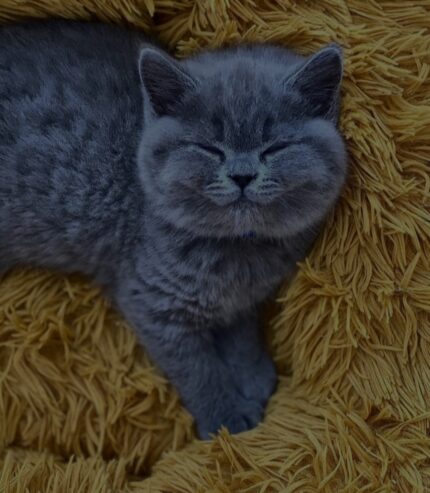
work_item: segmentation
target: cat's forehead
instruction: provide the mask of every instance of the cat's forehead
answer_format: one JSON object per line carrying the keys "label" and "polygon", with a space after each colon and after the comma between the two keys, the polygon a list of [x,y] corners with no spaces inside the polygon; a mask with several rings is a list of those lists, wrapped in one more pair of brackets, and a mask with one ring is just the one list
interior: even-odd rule
{"label": "cat's forehead", "polygon": [[251,110],[253,105],[271,101],[282,95],[282,81],[279,81],[272,75],[264,73],[258,65],[243,62],[222,68],[216,73],[202,82],[205,87],[206,91],[210,91],[219,101],[237,110],[244,106]]}
{"label": "cat's forehead", "polygon": [[218,141],[222,141],[236,147],[252,147],[269,139],[273,127],[281,121],[293,119],[294,115],[292,100],[282,87],[282,83],[253,70],[246,66],[239,66],[236,70],[232,70],[217,77],[213,77],[207,81],[200,95],[202,103],[202,110],[201,119],[205,120],[208,132],[211,132]]}

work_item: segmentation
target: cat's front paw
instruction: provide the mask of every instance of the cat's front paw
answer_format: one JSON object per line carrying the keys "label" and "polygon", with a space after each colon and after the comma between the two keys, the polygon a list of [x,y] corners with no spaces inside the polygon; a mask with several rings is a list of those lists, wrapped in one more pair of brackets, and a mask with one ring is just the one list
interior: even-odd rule
{"label": "cat's front paw", "polygon": [[277,381],[277,373],[273,362],[269,355],[262,349],[257,361],[248,361],[244,360],[233,363],[232,372],[233,378],[236,385],[246,399],[252,399],[260,402],[262,406],[265,406],[269,398],[272,394],[275,388]]}
{"label": "cat's front paw", "polygon": [[231,367],[216,379],[212,380],[213,387],[205,390],[204,395],[200,394],[189,407],[195,418],[198,433],[201,438],[206,439],[212,434],[217,433],[222,426],[226,427],[231,434],[239,433],[254,428],[262,419],[267,402],[276,385],[277,377],[273,363],[266,353],[262,353],[261,358],[249,365],[239,365]]}
{"label": "cat's front paw", "polygon": [[262,419],[264,408],[260,399],[247,399],[242,396],[240,392],[235,390],[230,396],[223,395],[222,401],[214,396],[214,399],[209,406],[194,413],[198,435],[203,439],[209,439],[211,435],[216,434],[222,426],[226,427],[231,434],[236,434],[254,428]]}

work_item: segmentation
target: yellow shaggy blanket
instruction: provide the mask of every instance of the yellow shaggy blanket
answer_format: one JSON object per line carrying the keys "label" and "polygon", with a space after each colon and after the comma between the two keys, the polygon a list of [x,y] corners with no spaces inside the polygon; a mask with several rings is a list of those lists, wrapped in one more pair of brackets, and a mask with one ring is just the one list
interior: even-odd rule
{"label": "yellow shaggy blanket", "polygon": [[133,333],[86,280],[33,270],[11,272],[0,281],[0,492],[136,492],[175,493],[196,492],[371,493],[430,492],[430,0],[0,0],[0,20],[7,23],[26,17],[56,16],[130,23],[157,35],[182,57],[203,47],[247,40],[271,41],[309,53],[334,40],[346,49],[342,126],[350,154],[349,183],[317,244],[289,289],[282,289],[266,327],[279,374],[279,386],[269,404],[263,425],[236,437],[224,431],[214,441],[203,443],[194,438],[191,418],[182,408],[176,394],[138,346]]}

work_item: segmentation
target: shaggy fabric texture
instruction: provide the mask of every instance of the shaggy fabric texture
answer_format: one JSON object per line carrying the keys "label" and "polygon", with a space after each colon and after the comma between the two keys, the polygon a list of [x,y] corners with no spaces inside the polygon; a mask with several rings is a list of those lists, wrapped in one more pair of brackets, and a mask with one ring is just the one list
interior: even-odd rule
{"label": "shaggy fabric texture", "polygon": [[334,40],[345,48],[344,102],[341,120],[350,155],[350,173],[347,188],[314,249],[291,286],[283,288],[266,328],[280,376],[278,389],[269,404],[264,424],[237,437],[224,431],[210,443],[194,439],[191,417],[183,410],[176,394],[138,346],[132,331],[110,308],[97,289],[83,279],[33,270],[11,272],[0,281],[0,492],[137,492],[174,493],[197,492],[373,492],[428,492],[430,488],[430,83],[430,0],[399,1],[323,0],[65,0],[0,0],[0,20],[7,23],[26,17],[54,16],[131,23],[163,39],[178,56],[240,40],[277,42],[307,54]]}

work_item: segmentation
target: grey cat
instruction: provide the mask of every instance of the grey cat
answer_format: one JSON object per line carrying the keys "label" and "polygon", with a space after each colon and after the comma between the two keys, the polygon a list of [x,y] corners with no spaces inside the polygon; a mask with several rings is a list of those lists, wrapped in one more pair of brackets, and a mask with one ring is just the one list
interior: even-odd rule
{"label": "grey cat", "polygon": [[276,382],[275,369],[262,343],[258,327],[257,308],[293,270],[296,263],[306,255],[326,215],[338,196],[347,173],[344,143],[337,127],[342,61],[341,49],[332,45],[305,59],[283,48],[266,45],[241,46],[201,54],[180,62],[135,32],[107,25],[60,21],[47,21],[0,27],[0,272],[17,265],[32,265],[84,273],[100,284],[133,327],[151,356],[177,388],[186,407],[194,415],[200,436],[206,438],[224,424],[233,434],[257,425]]}

